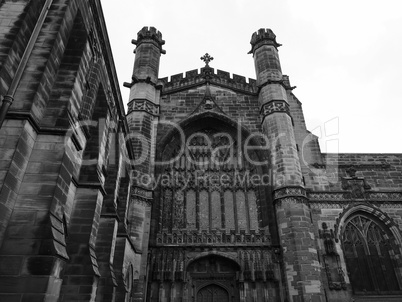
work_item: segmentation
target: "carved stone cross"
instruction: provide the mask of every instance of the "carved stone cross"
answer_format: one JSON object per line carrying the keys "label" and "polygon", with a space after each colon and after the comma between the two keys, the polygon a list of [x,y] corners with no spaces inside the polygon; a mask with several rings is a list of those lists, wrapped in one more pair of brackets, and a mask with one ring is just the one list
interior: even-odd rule
{"label": "carved stone cross", "polygon": [[212,57],[207,53],[199,59],[203,60],[206,64],[206,67],[209,67],[209,62],[213,60],[214,58]]}

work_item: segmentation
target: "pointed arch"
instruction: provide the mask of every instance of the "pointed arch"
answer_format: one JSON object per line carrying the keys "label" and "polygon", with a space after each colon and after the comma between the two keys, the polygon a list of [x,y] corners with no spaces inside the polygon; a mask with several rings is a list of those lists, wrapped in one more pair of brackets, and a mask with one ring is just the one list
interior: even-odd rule
{"label": "pointed arch", "polygon": [[241,268],[241,266],[237,259],[237,258],[230,256],[230,255],[223,252],[215,251],[207,251],[209,252],[204,252],[200,253],[196,256],[190,259],[186,264],[186,270],[187,270],[189,266],[195,262],[200,260],[201,259],[213,256],[215,256],[219,258],[225,259],[233,263],[234,267],[238,270],[242,269]]}
{"label": "pointed arch", "polygon": [[[205,111],[200,113],[194,114],[184,119],[176,124],[176,127],[171,127],[165,135],[161,138],[157,144],[157,150],[162,150],[171,142],[174,137],[180,134],[178,128],[184,131],[187,129],[192,129],[191,124],[207,125],[211,122],[219,124],[221,128],[240,130],[239,132],[243,138],[251,137],[249,142],[251,146],[256,147],[263,149],[264,147],[261,143],[246,126],[240,124],[229,117],[223,114],[216,112],[209,111]],[[268,149],[266,153],[256,150],[255,154],[261,162],[269,158]],[[158,152],[156,155],[156,160],[158,161],[162,159],[162,152]],[[263,169],[264,174],[268,172],[268,167],[266,165]]]}
{"label": "pointed arch", "polygon": [[398,230],[393,229],[395,226],[390,218],[383,212],[369,204],[362,204],[346,209],[340,218],[339,229],[337,230],[341,243],[344,259],[352,287],[355,294],[370,294],[374,295],[383,294],[402,294],[402,281],[401,270],[402,264],[400,259],[401,251],[401,247],[400,240],[397,238],[400,234]]}
{"label": "pointed arch", "polygon": [[207,302],[211,301],[216,302],[229,302],[230,300],[229,296],[230,298],[229,292],[224,286],[215,282],[211,282],[207,284],[198,289],[197,294],[197,302]]}
{"label": "pointed arch", "polygon": [[132,301],[134,285],[133,287],[133,266],[134,265],[130,264],[126,271],[124,282],[125,286],[126,293],[125,298],[125,302],[130,302]]}
{"label": "pointed arch", "polygon": [[335,230],[335,234],[336,238],[340,238],[341,233],[346,220],[356,212],[365,212],[373,215],[388,227],[397,241],[399,246],[402,246],[402,237],[397,224],[389,215],[382,211],[378,208],[371,204],[362,202],[364,203],[353,204],[346,208],[339,216],[336,221]]}
{"label": "pointed arch", "polygon": [[[152,211],[158,222],[159,230],[170,232],[174,229],[197,229],[202,232],[216,231],[221,232],[234,230],[237,234],[244,233],[258,232],[275,221],[268,218],[269,212],[269,187],[261,181],[268,174],[269,166],[264,160],[267,155],[262,148],[259,135],[254,135],[242,125],[237,123],[226,116],[216,112],[203,112],[189,117],[167,131],[166,135],[159,141],[156,154],[156,162],[162,163],[156,166],[156,175],[162,179],[168,176],[173,180],[167,185],[162,184],[155,196],[159,201],[159,206]],[[255,177],[259,177],[260,182],[255,181]]]}

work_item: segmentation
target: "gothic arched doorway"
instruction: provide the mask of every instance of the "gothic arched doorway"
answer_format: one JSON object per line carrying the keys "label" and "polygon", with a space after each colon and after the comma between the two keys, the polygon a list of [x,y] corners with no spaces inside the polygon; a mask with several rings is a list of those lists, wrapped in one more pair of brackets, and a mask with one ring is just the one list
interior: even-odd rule
{"label": "gothic arched doorway", "polygon": [[197,302],[229,302],[229,295],[227,291],[223,288],[215,284],[211,284],[204,287],[199,290],[197,294]]}
{"label": "gothic arched doorway", "polygon": [[382,294],[402,294],[397,258],[400,253],[395,238],[390,230],[379,220],[375,217],[367,213],[360,212],[352,216],[346,220],[342,236],[344,255],[350,281],[355,294],[371,294],[375,295]]}
{"label": "gothic arched doorway", "polygon": [[235,261],[218,255],[210,255],[197,259],[189,264],[187,270],[192,290],[191,296],[196,297],[195,302],[235,302],[240,300],[238,298],[239,294],[237,287],[236,273],[239,271],[240,267]]}

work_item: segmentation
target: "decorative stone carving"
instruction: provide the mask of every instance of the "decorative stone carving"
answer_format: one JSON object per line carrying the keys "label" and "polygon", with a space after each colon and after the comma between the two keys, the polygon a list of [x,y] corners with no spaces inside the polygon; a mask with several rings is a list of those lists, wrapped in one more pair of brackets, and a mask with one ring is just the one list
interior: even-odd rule
{"label": "decorative stone carving", "polygon": [[285,197],[294,196],[299,196],[307,198],[307,195],[305,189],[301,187],[286,187],[278,189],[274,193],[274,198],[275,200],[278,199]]}
{"label": "decorative stone carving", "polygon": [[178,229],[184,227],[184,195],[182,190],[180,190],[175,192],[175,197],[173,203],[173,228],[177,228]]}
{"label": "decorative stone carving", "polygon": [[162,219],[162,223],[163,227],[168,228],[172,227],[171,226],[172,216],[171,218],[172,208],[172,191],[171,189],[168,189],[164,190],[164,197],[162,202],[163,214]]}
{"label": "decorative stone carving", "polygon": [[159,115],[159,106],[147,100],[143,99],[135,99],[137,100],[132,100],[128,105],[128,114],[134,111],[143,111],[148,113],[152,115]]}
{"label": "decorative stone carving", "polygon": [[205,62],[206,65],[204,66],[209,67],[209,62],[213,60],[215,58],[211,57],[207,52],[205,55],[200,58],[201,60]]}
{"label": "decorative stone carving", "polygon": [[286,197],[281,199],[275,200],[275,205],[276,207],[280,207],[284,205],[290,205],[303,204],[301,203],[307,204],[308,202],[306,198],[300,197]]}
{"label": "decorative stone carving", "polygon": [[[236,233],[233,229],[230,233],[226,232],[215,231],[211,232],[206,230],[201,232],[195,231],[182,231],[177,229],[168,232],[158,233],[157,238],[157,245],[162,245],[166,246],[167,244],[182,245],[186,245],[190,244],[195,245],[204,245],[206,244],[224,246],[240,245],[249,244],[254,246],[265,245],[271,245],[271,237],[269,233],[261,230],[257,233],[252,230],[248,235],[244,232]],[[163,217],[165,224],[169,222],[165,214]]]}
{"label": "decorative stone carving", "polygon": [[265,104],[261,107],[261,114],[265,117],[273,113],[278,112],[286,113],[286,114],[290,115],[290,111],[289,106],[287,102],[282,100],[274,100]]}
{"label": "decorative stone carving", "polygon": [[88,36],[89,43],[93,58],[93,62],[97,62],[100,59],[101,55],[101,49],[96,35],[93,29],[91,29]]}
{"label": "decorative stone carving", "polygon": [[351,191],[351,198],[356,199],[364,199],[368,196],[366,196],[366,191],[371,189],[370,185],[366,182],[364,178],[362,178],[356,177],[356,168],[352,167],[346,170],[346,171],[349,176],[350,177],[343,177],[342,180],[342,189]]}
{"label": "decorative stone carving", "polygon": [[308,201],[306,192],[304,188],[300,187],[286,187],[278,189],[274,193],[274,202],[276,207],[281,206],[285,204],[290,204],[307,203]]}
{"label": "decorative stone carving", "polygon": [[318,169],[344,169],[346,170],[352,168],[352,167],[356,169],[363,170],[367,170],[374,169],[378,171],[387,170],[391,168],[391,165],[385,162],[384,163],[374,164],[364,164],[366,163],[350,165],[351,164],[335,164],[315,163],[309,165],[311,166]]}
{"label": "decorative stone carving", "polygon": [[[308,192],[307,196],[311,204],[312,203],[323,203],[327,204],[332,202],[337,203],[343,203],[348,204],[346,203],[354,202],[355,198],[353,196],[350,192],[328,192],[322,191],[324,192]],[[398,202],[402,201],[402,192],[375,192],[365,191],[363,197],[371,202],[379,202],[382,204],[385,202]],[[342,207],[342,205],[339,206]]]}
{"label": "decorative stone carving", "polygon": [[153,193],[152,191],[146,190],[142,188],[137,187],[133,187],[131,193],[131,198],[135,204],[139,204],[145,207],[150,207],[151,205]]}
{"label": "decorative stone carving", "polygon": [[151,204],[150,200],[144,199],[145,198],[140,198],[136,197],[138,198],[133,198],[133,203],[138,204],[145,207],[150,207],[151,205]]}
{"label": "decorative stone carving", "polygon": [[328,228],[327,224],[324,221],[322,224],[322,228],[319,232],[319,238],[323,241],[325,252],[323,256],[324,267],[325,269],[328,281],[328,285],[330,290],[346,290],[346,283],[344,277],[344,273],[342,268],[340,264],[340,257],[336,250],[336,246],[335,241],[336,241],[333,230]]}
{"label": "decorative stone carving", "polygon": [[142,188],[138,187],[133,187],[131,195],[134,196],[141,197],[147,199],[153,199],[153,192],[149,190],[146,190]]}
{"label": "decorative stone carving", "polygon": [[398,201],[402,201],[402,192],[368,192],[367,196],[368,194],[369,199],[373,200],[377,200]]}
{"label": "decorative stone carving", "polygon": [[347,195],[349,193],[342,192],[309,192],[307,195],[310,201],[310,202],[319,201],[340,201],[349,199],[347,197]]}
{"label": "decorative stone carving", "polygon": [[254,281],[258,280],[269,281],[273,281],[277,280],[275,273],[275,267],[274,258],[273,254],[271,250],[258,250],[247,249],[245,250],[239,250],[238,255],[242,268],[241,274],[243,275],[243,280],[249,280]]}
{"label": "decorative stone carving", "polygon": [[337,255],[337,252],[335,246],[335,237],[332,229],[330,230],[329,230],[327,225],[324,221],[322,224],[322,230],[319,230],[319,235],[322,240],[323,240],[324,244],[325,251],[327,255]]}

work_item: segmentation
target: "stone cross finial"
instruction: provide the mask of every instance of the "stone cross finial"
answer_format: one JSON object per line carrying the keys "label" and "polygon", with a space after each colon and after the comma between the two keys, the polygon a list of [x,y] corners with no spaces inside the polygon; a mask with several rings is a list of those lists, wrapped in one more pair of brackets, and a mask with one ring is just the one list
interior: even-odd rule
{"label": "stone cross finial", "polygon": [[209,62],[213,60],[214,58],[212,57],[207,53],[199,59],[203,60],[206,64],[206,67],[209,67]]}

